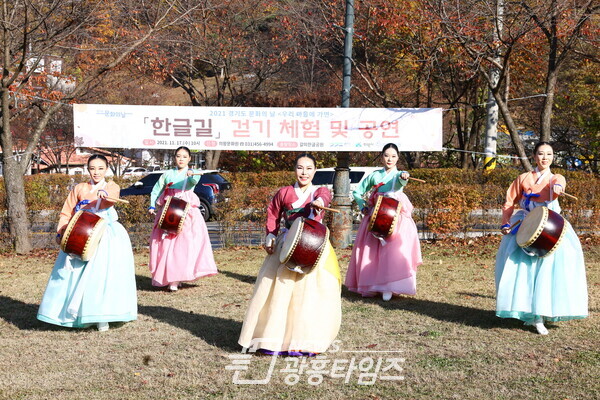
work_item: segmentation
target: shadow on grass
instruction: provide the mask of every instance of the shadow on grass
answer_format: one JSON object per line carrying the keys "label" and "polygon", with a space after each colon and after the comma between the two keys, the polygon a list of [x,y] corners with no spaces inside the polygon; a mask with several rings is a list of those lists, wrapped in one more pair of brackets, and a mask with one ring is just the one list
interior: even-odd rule
{"label": "shadow on grass", "polygon": [[138,312],[171,325],[178,328],[187,330],[207,343],[215,346],[223,350],[237,352],[241,351],[241,347],[237,342],[241,331],[242,323],[234,320],[183,311],[169,307],[159,306],[148,306],[138,305]]}
{"label": "shadow on grass", "polygon": [[256,276],[252,276],[228,271],[220,270],[219,272],[225,276],[229,277],[230,278],[236,279],[242,282],[247,283],[254,284],[256,280]]}
{"label": "shadow on grass", "polygon": [[436,319],[440,321],[450,322],[487,329],[498,328],[523,328],[523,323],[515,319],[503,319],[496,316],[494,310],[487,310],[454,304],[421,299],[407,296],[395,297],[391,300],[387,302],[383,301],[380,296],[372,297],[362,297],[360,294],[349,291],[344,285],[342,292],[342,296],[347,300],[353,302],[360,302],[378,305],[383,308],[389,310],[400,310],[413,312]]}
{"label": "shadow on grass", "polygon": [[137,290],[142,291],[156,291],[160,289],[160,288],[152,286],[152,279],[149,277],[141,275],[136,274],[136,284]]}
{"label": "shadow on grass", "polygon": [[[151,292],[164,291],[168,291],[168,286],[161,287],[152,285],[152,278],[145,276],[136,274],[136,286],[138,291],[146,291]],[[208,279],[212,277],[202,277],[195,281],[189,282],[184,282],[180,283],[180,289],[193,288],[198,287],[202,279]]]}
{"label": "shadow on grass", "polygon": [[0,296],[0,318],[22,330],[56,330],[69,329],[42,322],[37,319],[38,304],[30,304],[5,296]]}

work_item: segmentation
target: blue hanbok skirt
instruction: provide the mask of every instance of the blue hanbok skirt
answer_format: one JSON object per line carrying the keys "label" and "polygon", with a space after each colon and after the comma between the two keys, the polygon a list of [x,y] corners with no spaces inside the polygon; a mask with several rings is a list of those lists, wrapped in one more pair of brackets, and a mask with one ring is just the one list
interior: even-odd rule
{"label": "blue hanbok skirt", "polygon": [[112,207],[95,213],[107,220],[107,226],[93,257],[87,263],[60,251],[51,274],[37,314],[38,319],[48,323],[68,327],[83,328],[99,322],[131,321],[137,319],[137,299],[134,260],[130,239],[124,227],[118,222],[116,211]]}
{"label": "blue hanbok skirt", "polygon": [[[495,271],[497,298],[496,315],[502,318],[514,318],[530,323],[539,318],[548,321],[559,321],[584,318],[588,316],[588,299],[585,264],[580,242],[570,223],[566,219],[564,227],[566,231],[557,249],[547,257],[543,258],[526,254],[516,243],[516,234],[508,234],[503,237],[497,254]],[[524,218],[523,212],[519,211],[512,216],[511,224]]]}

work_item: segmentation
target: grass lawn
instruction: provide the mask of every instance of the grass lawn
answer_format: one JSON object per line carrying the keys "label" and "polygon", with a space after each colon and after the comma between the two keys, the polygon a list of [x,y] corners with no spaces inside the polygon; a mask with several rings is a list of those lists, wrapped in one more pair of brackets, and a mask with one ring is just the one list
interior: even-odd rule
{"label": "grass lawn", "polygon": [[[232,371],[234,358],[241,356],[237,340],[256,274],[264,256],[262,249],[237,248],[215,251],[215,257],[221,274],[185,286],[175,294],[152,288],[147,266],[148,252],[136,253],[139,314],[137,321],[114,326],[107,332],[61,328],[37,321],[36,312],[57,252],[41,251],[29,256],[0,256],[0,399],[256,399],[600,399],[600,329],[598,316],[600,296],[600,248],[598,239],[583,239],[587,268],[590,317],[583,320],[547,324],[550,334],[543,337],[516,320],[505,320],[495,317],[494,259],[499,238],[491,237],[469,242],[423,243],[424,262],[418,273],[418,296],[394,298],[389,302],[361,297],[342,289],[343,322],[335,346],[319,359],[324,366],[338,365],[337,376],[325,375],[319,384],[318,376],[309,376],[306,371],[316,365],[311,359],[296,359],[305,370],[299,376],[283,371],[294,366],[287,359],[253,355],[246,371]],[[352,359],[366,373],[370,363],[382,362],[379,374],[360,376],[361,370],[347,371]],[[234,384],[232,379],[260,380],[267,377],[273,361],[269,384]],[[337,251],[344,276],[350,251]],[[400,359],[401,372],[393,368],[384,373],[391,359]],[[403,380],[383,380],[384,375]]]}

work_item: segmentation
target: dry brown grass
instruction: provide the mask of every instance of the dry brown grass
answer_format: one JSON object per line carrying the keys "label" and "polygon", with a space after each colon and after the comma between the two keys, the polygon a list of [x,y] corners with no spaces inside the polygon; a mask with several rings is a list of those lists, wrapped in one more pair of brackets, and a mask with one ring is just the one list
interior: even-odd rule
{"label": "dry brown grass", "polygon": [[[493,267],[497,238],[488,238],[469,244],[454,242],[423,245],[425,263],[419,271],[417,297],[395,298],[387,303],[343,291],[343,322],[339,337],[342,350],[371,353],[325,353],[328,360],[388,356],[374,351],[403,350],[405,380],[398,382],[377,381],[373,386],[357,385],[358,374],[354,373],[349,382],[328,377],[318,386],[307,385],[306,374],[295,387],[284,384],[285,374],[278,371],[287,365],[280,359],[269,385],[236,385],[232,383],[233,372],[224,368],[231,364],[229,356],[241,351],[236,342],[255,276],[263,258],[263,250],[242,248],[214,252],[221,274],[186,286],[175,294],[152,288],[147,270],[147,253],[136,254],[139,310],[138,321],[114,327],[104,334],[92,329],[74,330],[55,327],[35,320],[37,309],[56,253],[40,252],[33,256],[0,256],[0,398],[5,399],[229,399],[343,399],[599,399],[600,364],[598,310],[600,295],[600,251],[594,239],[585,243],[591,316],[584,320],[549,324],[550,335],[541,337],[515,320],[503,320],[495,317]],[[254,356],[251,361],[251,369],[243,377],[247,379],[264,377],[271,358]],[[339,251],[340,263],[345,268],[349,251]]]}

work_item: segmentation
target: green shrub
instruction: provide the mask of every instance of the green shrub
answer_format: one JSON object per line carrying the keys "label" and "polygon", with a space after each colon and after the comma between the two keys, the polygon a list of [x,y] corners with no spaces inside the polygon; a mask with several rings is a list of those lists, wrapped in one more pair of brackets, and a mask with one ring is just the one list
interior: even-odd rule
{"label": "green shrub", "polygon": [[[500,224],[498,212],[505,200],[506,190],[520,172],[513,169],[497,169],[485,174],[480,171],[468,171],[453,168],[449,169],[419,169],[410,171],[412,177],[424,179],[426,183],[410,181],[405,191],[416,210],[413,218],[438,237],[459,232],[468,232],[477,223]],[[267,205],[278,188],[292,184],[295,180],[293,171],[282,172],[226,173],[222,174],[233,184],[233,189],[226,193],[230,201],[217,203],[215,209],[224,231],[235,228],[237,222],[242,221],[248,224],[264,225]],[[579,198],[575,200],[564,196],[559,199],[566,218],[579,230],[598,230],[600,226],[600,178],[583,172],[561,171],[556,169],[552,172],[564,174],[567,180],[566,192]],[[32,212],[43,210],[60,210],[71,186],[90,178],[86,176],[73,176],[57,174],[25,176],[27,207]],[[130,204],[120,204],[116,206],[121,222],[127,227],[142,223],[152,222],[153,218],[147,212],[149,198],[145,196],[129,196]],[[6,209],[4,185],[0,177],[0,212]],[[131,181],[120,178],[111,178],[123,188],[131,185]],[[475,216],[471,211],[478,209],[483,211]]]}

